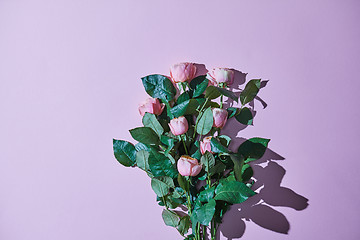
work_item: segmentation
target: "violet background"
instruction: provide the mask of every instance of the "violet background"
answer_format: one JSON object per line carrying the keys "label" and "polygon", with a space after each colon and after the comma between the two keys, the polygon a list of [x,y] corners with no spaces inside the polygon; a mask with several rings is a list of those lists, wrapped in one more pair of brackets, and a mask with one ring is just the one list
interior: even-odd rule
{"label": "violet background", "polygon": [[0,0],[0,239],[8,240],[137,239],[181,239],[176,230],[165,226],[161,218],[162,208],[155,203],[155,195],[151,189],[149,178],[139,170],[122,167],[113,157],[112,138],[132,140],[127,130],[141,125],[141,119],[137,111],[138,103],[147,97],[139,78],[152,73],[168,74],[170,64],[185,61],[204,63],[209,68],[215,66],[231,67],[250,74],[247,79],[256,78],[270,79],[269,83],[259,94],[270,105],[262,111],[260,103],[254,102],[258,112],[253,125],[239,133],[244,137],[260,136],[272,138],[269,147],[286,159],[277,163],[287,170],[282,185],[309,199],[309,205],[303,212],[284,207],[273,207],[290,221],[289,235],[277,233],[247,221],[243,239],[360,239],[359,192],[359,131],[360,113],[359,104],[360,45],[360,2],[356,0],[251,1],[239,0],[216,1],[194,0],[154,0],[148,1],[126,0],[62,0],[56,1],[34,0]]}

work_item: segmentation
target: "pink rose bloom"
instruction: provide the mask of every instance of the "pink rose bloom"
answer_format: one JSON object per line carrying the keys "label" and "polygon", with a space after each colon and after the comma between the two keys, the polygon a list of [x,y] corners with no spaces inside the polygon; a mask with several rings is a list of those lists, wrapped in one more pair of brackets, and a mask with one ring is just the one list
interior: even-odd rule
{"label": "pink rose bloom", "polygon": [[174,64],[170,69],[170,74],[171,78],[174,83],[185,82],[193,79],[195,75],[196,71],[196,66],[192,63],[191,63],[185,62],[187,63],[182,63]]}
{"label": "pink rose bloom", "polygon": [[184,116],[180,116],[180,117],[170,120],[169,126],[171,131],[175,136],[183,134],[187,132],[188,130],[188,122]]}
{"label": "pink rose bloom", "polygon": [[205,137],[200,143],[200,151],[202,155],[207,151],[211,153],[214,153],[211,150],[211,138],[212,138],[210,135],[209,137]]}
{"label": "pink rose bloom", "polygon": [[141,103],[138,109],[141,116],[144,116],[146,112],[151,113],[156,115],[160,115],[162,112],[165,106],[162,102],[162,105],[159,100],[160,99],[154,98],[149,98],[147,99]]}
{"label": "pink rose bloom", "polygon": [[234,71],[230,69],[226,68],[214,68],[207,73],[207,77],[210,81],[212,84],[217,85],[220,83],[227,83],[227,85],[231,85],[233,83],[234,79]]}
{"label": "pink rose bloom", "polygon": [[214,108],[212,109],[213,117],[213,127],[219,128],[223,128],[226,123],[228,115],[228,112],[224,109],[218,108]]}
{"label": "pink rose bloom", "polygon": [[198,162],[198,160],[189,156],[188,156],[185,155],[181,156],[177,163],[178,172],[183,176],[195,176],[199,174],[202,168],[202,167]]}

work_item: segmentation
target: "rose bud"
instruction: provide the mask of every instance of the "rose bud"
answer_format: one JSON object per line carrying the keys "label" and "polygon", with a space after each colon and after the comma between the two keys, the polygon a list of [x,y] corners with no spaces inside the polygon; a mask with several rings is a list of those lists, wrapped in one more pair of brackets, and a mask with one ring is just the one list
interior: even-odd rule
{"label": "rose bud", "polygon": [[177,163],[178,172],[183,176],[195,176],[199,174],[202,168],[202,167],[198,162],[198,160],[189,156],[188,156],[185,155],[181,156]]}
{"label": "rose bud", "polygon": [[213,127],[219,128],[223,128],[226,123],[227,119],[228,113],[225,109],[218,108],[214,108],[212,109],[213,117]]}
{"label": "rose bud", "polygon": [[154,98],[149,98],[147,99],[141,103],[138,109],[141,116],[145,116],[145,112],[151,113],[156,115],[160,115],[162,112],[165,106],[166,105],[162,103],[162,105],[159,100],[160,99]]}
{"label": "rose bud", "polygon": [[172,134],[176,136],[179,135],[186,133],[188,130],[188,123],[187,119],[183,116],[180,116],[180,117],[170,120],[169,126],[172,133]]}
{"label": "rose bud", "polygon": [[212,84],[217,85],[220,83],[227,83],[225,84],[230,85],[233,83],[234,79],[234,71],[230,69],[226,68],[214,68],[207,73],[207,78],[209,79]]}
{"label": "rose bud", "polygon": [[209,137],[205,137],[200,143],[200,151],[202,155],[207,151],[211,153],[214,153],[211,150],[211,138],[212,138],[210,135]]}
{"label": "rose bud", "polygon": [[171,78],[174,83],[185,82],[193,79],[195,75],[196,71],[196,66],[192,63],[191,63],[185,62],[187,63],[182,63],[174,64],[170,69],[170,74]]}

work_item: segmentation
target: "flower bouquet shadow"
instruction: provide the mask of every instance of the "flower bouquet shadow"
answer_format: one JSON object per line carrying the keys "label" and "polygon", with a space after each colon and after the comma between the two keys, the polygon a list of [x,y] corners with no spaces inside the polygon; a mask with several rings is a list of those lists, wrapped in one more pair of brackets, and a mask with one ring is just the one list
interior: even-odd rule
{"label": "flower bouquet shadow", "polygon": [[[290,228],[290,224],[284,214],[272,207],[288,207],[298,211],[304,210],[308,205],[308,199],[298,194],[289,188],[283,187],[281,186],[281,182],[286,172],[286,170],[273,160],[283,160],[282,157],[269,149],[267,149],[265,155],[255,163],[252,163],[252,167],[254,172],[254,178],[256,181],[253,186],[252,189],[259,193],[240,204],[233,205],[223,218],[223,223],[220,225],[217,238],[220,239],[220,232],[230,240],[243,237],[246,227],[245,221],[250,221],[266,229],[283,234],[287,234]],[[262,164],[268,164],[263,167]]]}
{"label": "flower bouquet shadow", "polygon": [[[246,226],[245,221],[250,221],[266,229],[283,234],[288,234],[290,228],[290,224],[285,215],[273,207],[288,207],[298,211],[304,210],[308,205],[308,199],[298,194],[291,189],[281,186],[282,179],[287,171],[275,161],[281,160],[285,160],[285,158],[273,151],[267,148],[263,156],[257,160],[249,163],[252,169],[253,173],[252,179],[254,182],[252,189],[258,193],[250,198],[246,201],[240,204],[232,205],[223,217],[223,221],[218,230],[216,239],[220,239],[220,232],[229,240],[241,238],[245,232]],[[253,124],[253,119],[256,115],[255,106],[255,100],[259,102],[265,109],[268,104],[257,95],[254,100],[249,103],[250,107],[250,114],[245,119],[244,124],[239,125],[236,121],[244,119],[230,119],[228,124],[221,132],[229,136],[233,139],[230,148],[235,148],[248,140],[237,136],[240,131]],[[241,91],[240,86],[245,82],[247,74],[236,70],[233,87],[230,89],[234,92]],[[229,98],[226,103],[227,106],[232,106],[236,103]],[[261,88],[265,87],[268,81],[262,81],[260,87]]]}

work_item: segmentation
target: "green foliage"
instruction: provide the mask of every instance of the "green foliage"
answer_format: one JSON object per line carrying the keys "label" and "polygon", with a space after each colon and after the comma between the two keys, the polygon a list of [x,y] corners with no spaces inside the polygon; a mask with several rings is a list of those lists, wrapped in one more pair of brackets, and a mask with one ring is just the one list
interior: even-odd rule
{"label": "green foliage", "polygon": [[194,209],[193,213],[192,211],[191,220],[194,227],[194,223],[199,223],[206,226],[209,225],[209,224],[213,217],[215,212],[216,201],[214,199],[210,199],[209,202],[196,209]]}
{"label": "green foliage", "polygon": [[143,150],[150,151],[150,147],[145,144],[144,144],[140,142],[136,144],[135,145],[136,152],[137,151]]}
{"label": "green foliage", "polygon": [[172,163],[170,159],[163,154],[159,153],[155,151],[151,151],[149,157],[149,165],[151,172],[155,177],[168,176],[172,178],[178,177],[177,176],[177,170]]}
{"label": "green foliage", "polygon": [[205,135],[209,133],[213,125],[213,116],[212,112],[211,107],[210,107],[206,109],[201,116],[198,122],[198,125],[196,130],[198,134]]}
{"label": "green foliage", "polygon": [[190,99],[190,96],[189,91],[186,91],[184,92],[180,95],[179,96],[176,102],[178,104],[179,104]]}
{"label": "green foliage", "polygon": [[165,176],[161,177],[155,177],[151,179],[151,186],[157,196],[162,197],[163,197],[169,193],[170,188],[174,188],[175,186],[173,181],[172,178]]}
{"label": "green foliage", "polygon": [[170,101],[171,100],[175,97],[176,93],[176,88],[174,87],[172,82],[166,77],[162,75],[148,75],[150,76],[143,77],[142,80],[144,87],[146,91],[151,97],[156,98],[162,99],[166,101]]}
{"label": "green foliage", "polygon": [[180,234],[183,236],[187,233],[190,227],[190,218],[187,214],[186,216],[183,216],[180,220],[179,224],[177,228]]}
{"label": "green foliage", "polygon": [[226,109],[228,113],[228,118],[231,118],[237,115],[239,110],[239,109],[234,107],[230,107]]}
{"label": "green foliage", "polygon": [[211,99],[215,99],[219,97],[221,95],[223,95],[237,102],[238,101],[238,97],[232,91],[226,90],[226,89],[214,86],[208,86],[206,89],[205,97]]}
{"label": "green foliage", "polygon": [[264,154],[267,148],[270,139],[259,138],[257,136],[256,138],[252,138],[247,140],[240,145],[237,152],[244,156],[245,160],[246,163],[252,161],[260,159]]}
{"label": "green foliage", "polygon": [[152,129],[156,132],[158,136],[161,136],[163,134],[164,130],[163,128],[157,119],[155,115],[150,113],[146,112],[142,120],[144,126]]}
{"label": "green foliage", "polygon": [[208,87],[209,81],[210,80],[206,79],[206,75],[202,75],[193,79],[190,83],[190,88],[193,92],[193,98],[198,97],[202,94],[203,94],[206,88]]}
{"label": "green foliage", "polygon": [[217,90],[218,89],[214,86],[211,85],[207,87],[206,90],[205,94],[205,98],[211,99],[215,99],[219,97],[222,94]]}
{"label": "green foliage", "polygon": [[200,192],[199,197],[198,195],[198,200],[201,202],[209,202],[211,198],[212,199],[214,198],[215,188],[216,187],[213,187],[209,188]]}
{"label": "green foliage", "polygon": [[158,145],[160,142],[159,137],[155,131],[151,128],[147,127],[140,127],[132,129],[129,132],[134,139],[144,144],[154,145]]}
{"label": "green foliage", "polygon": [[224,89],[225,88],[216,87],[216,88],[220,93],[220,94],[225,96],[237,102],[238,102],[238,98],[234,92]]}
{"label": "green foliage", "polygon": [[253,123],[253,117],[252,113],[249,108],[245,107],[244,107],[240,110],[239,114],[235,116],[235,119],[239,122],[245,125],[252,125]]}
{"label": "green foliage", "polygon": [[225,171],[226,167],[226,165],[221,162],[217,162],[219,163],[216,163],[214,167],[210,169],[210,175],[218,174],[219,173],[223,173]]}
{"label": "green foliage", "polygon": [[216,197],[215,195],[215,200],[222,200],[228,202],[232,204],[236,204],[241,203],[248,199],[250,197],[256,194],[242,182],[234,181],[230,181],[228,182],[221,183],[216,187],[215,191]]}
{"label": "green foliage", "polygon": [[136,162],[137,166],[145,171],[149,171],[149,163],[148,165],[149,152],[145,150],[141,150],[136,153]]}
{"label": "green foliage", "polygon": [[209,152],[207,150],[201,158],[200,161],[203,165],[204,167],[205,165],[205,171],[208,172],[209,172],[211,168],[215,165],[215,160],[214,156]]}
{"label": "green foliage", "polygon": [[229,136],[225,135],[221,135],[217,137],[222,145],[228,147],[231,141],[231,138]]}
{"label": "green foliage", "polygon": [[190,101],[191,100],[186,100],[177,105],[170,109],[171,112],[176,118],[181,116],[185,115],[185,113],[189,105]]}
{"label": "green foliage", "polygon": [[230,154],[230,157],[234,164],[234,174],[237,181],[242,181],[242,167],[244,163],[244,159],[242,155],[240,154]]}
{"label": "green foliage", "polygon": [[118,162],[127,167],[133,166],[135,164],[136,160],[136,151],[134,145],[126,141],[113,139],[113,145],[114,155]]}
{"label": "green foliage", "polygon": [[248,164],[244,164],[242,168],[242,181],[245,182],[249,181],[253,175],[253,171],[252,167]]}
{"label": "green foliage", "polygon": [[246,84],[245,89],[241,92],[240,97],[240,101],[244,106],[247,102],[248,103],[254,99],[259,91],[260,87],[260,79],[255,79],[251,80]]}
{"label": "green foliage", "polygon": [[184,179],[184,177],[179,174],[178,173],[178,177],[177,179],[179,184],[181,188],[188,192],[189,190],[189,182]]}
{"label": "green foliage", "polygon": [[173,212],[166,209],[164,209],[162,213],[162,217],[164,221],[167,226],[176,227],[179,225],[180,219],[178,215]]}
{"label": "green foliage", "polygon": [[212,137],[210,142],[211,144],[211,150],[215,153],[228,153],[229,151],[226,147],[221,144],[215,137]]}

